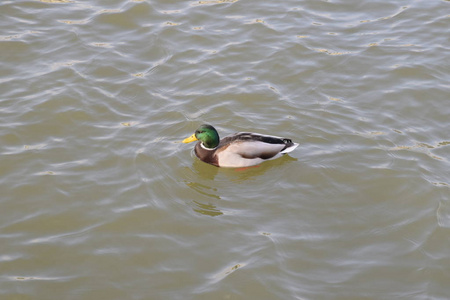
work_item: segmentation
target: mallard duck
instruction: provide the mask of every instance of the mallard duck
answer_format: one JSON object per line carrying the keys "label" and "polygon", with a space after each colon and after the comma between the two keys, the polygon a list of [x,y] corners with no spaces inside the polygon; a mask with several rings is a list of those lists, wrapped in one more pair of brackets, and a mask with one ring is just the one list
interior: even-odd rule
{"label": "mallard duck", "polygon": [[189,143],[195,141],[199,141],[195,146],[195,154],[201,160],[207,163],[220,167],[247,167],[257,165],[265,161],[277,158],[294,150],[299,145],[290,139],[247,132],[240,132],[224,137],[221,141],[216,130],[212,125],[204,124],[197,129],[193,135],[183,140],[182,143]]}

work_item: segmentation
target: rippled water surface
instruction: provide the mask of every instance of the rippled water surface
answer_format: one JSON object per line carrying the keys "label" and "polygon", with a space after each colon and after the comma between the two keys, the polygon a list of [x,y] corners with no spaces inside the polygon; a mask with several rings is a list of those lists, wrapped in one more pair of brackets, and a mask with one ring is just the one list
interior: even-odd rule
{"label": "rippled water surface", "polygon": [[[450,299],[450,78],[450,1],[325,0],[283,1],[229,0],[208,1],[4,0],[0,3],[0,104],[0,299],[425,299]],[[193,145],[180,143],[202,123],[212,123],[222,135],[244,130],[289,137],[301,145],[288,156],[245,170],[221,169],[205,164],[192,155]]]}

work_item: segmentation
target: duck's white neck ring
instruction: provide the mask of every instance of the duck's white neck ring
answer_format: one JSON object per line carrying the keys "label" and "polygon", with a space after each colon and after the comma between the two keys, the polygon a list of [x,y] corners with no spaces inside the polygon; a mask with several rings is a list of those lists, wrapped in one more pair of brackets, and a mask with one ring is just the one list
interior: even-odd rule
{"label": "duck's white neck ring", "polygon": [[200,144],[200,145],[203,149],[211,151],[212,150],[214,150],[218,147],[212,148],[207,148],[203,143],[202,141]]}

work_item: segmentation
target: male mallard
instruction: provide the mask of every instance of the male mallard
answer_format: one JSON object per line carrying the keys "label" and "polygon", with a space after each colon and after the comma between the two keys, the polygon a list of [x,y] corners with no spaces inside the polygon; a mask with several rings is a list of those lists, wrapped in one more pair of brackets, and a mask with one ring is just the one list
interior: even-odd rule
{"label": "male mallard", "polygon": [[293,143],[291,139],[246,132],[235,133],[220,140],[216,130],[213,126],[206,124],[202,124],[195,132],[192,136],[183,140],[182,143],[189,143],[195,141],[199,141],[195,146],[195,154],[201,160],[207,163],[220,167],[246,167],[259,164],[264,161],[277,158],[294,150],[298,145],[298,143]]}

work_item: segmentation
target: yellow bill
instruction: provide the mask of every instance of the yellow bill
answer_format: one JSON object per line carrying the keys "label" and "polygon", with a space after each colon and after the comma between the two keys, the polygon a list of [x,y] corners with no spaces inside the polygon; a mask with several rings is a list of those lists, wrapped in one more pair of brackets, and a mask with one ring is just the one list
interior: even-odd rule
{"label": "yellow bill", "polygon": [[193,135],[183,140],[182,143],[189,143],[195,141],[197,141],[198,140],[195,135],[194,133]]}

